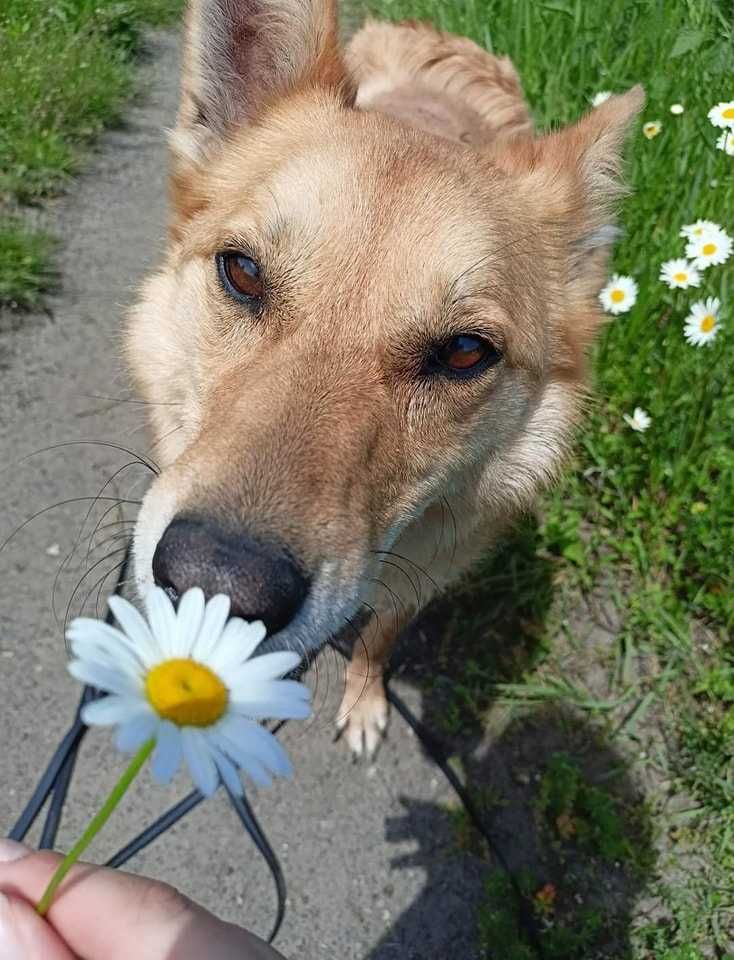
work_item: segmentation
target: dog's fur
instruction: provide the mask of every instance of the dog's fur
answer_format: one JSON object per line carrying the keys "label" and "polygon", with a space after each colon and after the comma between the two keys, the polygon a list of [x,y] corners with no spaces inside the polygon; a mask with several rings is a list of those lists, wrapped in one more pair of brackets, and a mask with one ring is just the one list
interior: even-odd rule
{"label": "dog's fur", "polygon": [[[231,526],[285,543],[310,575],[311,589],[297,617],[274,638],[277,645],[315,650],[364,605],[375,611],[349,671],[341,719],[353,750],[373,749],[387,720],[381,672],[392,642],[420,593],[421,602],[460,574],[559,469],[581,411],[585,352],[601,321],[597,295],[605,276],[623,139],[644,98],[640,88],[610,99],[572,126],[537,138],[513,67],[469,42],[420,25],[367,24],[340,54],[333,0],[192,0],[189,7],[180,114],[172,137],[172,216],[163,266],[146,283],[127,330],[127,352],[141,394],[150,402],[161,472],[145,498],[135,533],[136,577],[142,590],[152,582],[151,556],[167,524],[182,510],[215,515]],[[466,331],[484,336],[501,350],[501,361],[473,380],[423,376],[420,363],[432,344]],[[223,291],[213,261],[218,250],[240,248],[259,262],[267,285],[263,311],[255,315]]]}

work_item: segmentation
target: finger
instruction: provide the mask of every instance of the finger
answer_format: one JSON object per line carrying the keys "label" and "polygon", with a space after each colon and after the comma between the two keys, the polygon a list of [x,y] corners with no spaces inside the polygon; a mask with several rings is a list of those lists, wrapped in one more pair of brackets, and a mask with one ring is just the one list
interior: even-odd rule
{"label": "finger", "polygon": [[[57,892],[47,915],[48,921],[72,952],[84,960],[128,960],[132,955],[138,960],[159,960],[174,956],[179,960],[199,960],[203,955],[210,960],[283,960],[278,953],[245,930],[219,920],[167,885],[112,869],[81,864],[72,868]],[[61,859],[58,855],[47,852],[32,852],[11,862],[1,862],[8,841],[0,841],[0,890],[21,897],[34,904],[38,902]]]}
{"label": "finger", "polygon": [[54,931],[35,911],[31,905],[25,901],[0,893],[0,957],[4,960],[74,960],[73,956]]}

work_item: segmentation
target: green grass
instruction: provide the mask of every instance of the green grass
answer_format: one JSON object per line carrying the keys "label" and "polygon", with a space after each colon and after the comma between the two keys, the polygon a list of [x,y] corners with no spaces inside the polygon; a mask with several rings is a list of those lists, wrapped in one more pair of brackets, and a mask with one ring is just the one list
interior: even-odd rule
{"label": "green grass", "polygon": [[59,190],[84,157],[83,147],[105,126],[119,119],[121,109],[134,87],[134,57],[140,49],[144,25],[164,22],[181,8],[180,0],[4,0],[0,13],[0,210],[12,211],[16,218],[3,222],[3,247],[15,249],[9,261],[0,257],[0,301],[27,305],[36,301],[48,278],[48,246],[22,223],[22,204],[34,204]]}
{"label": "green grass", "polygon": [[0,302],[9,302],[21,307],[33,307],[39,303],[43,294],[50,286],[54,279],[54,272],[49,264],[50,256],[54,246],[53,240],[45,232],[28,229],[18,219],[9,217],[0,217]]}
{"label": "green grass", "polygon": [[[526,524],[503,552],[483,565],[455,604],[439,646],[447,660],[425,684],[446,734],[476,737],[481,724],[492,732],[502,711],[558,703],[567,705],[628,760],[631,774],[645,781],[657,835],[658,869],[648,877],[646,894],[656,902],[655,920],[631,916],[628,956],[636,959],[697,960],[734,950],[734,643],[731,638],[734,625],[734,259],[705,271],[700,289],[671,291],[657,279],[661,262],[684,253],[679,227],[700,218],[715,220],[734,236],[734,159],[713,147],[719,133],[705,116],[715,102],[734,99],[733,4],[714,0],[547,0],[369,0],[369,11],[378,17],[425,19],[514,58],[539,129],[578,118],[598,90],[621,91],[641,81],[649,100],[628,147],[628,175],[633,191],[620,212],[624,231],[609,271],[633,275],[641,288],[634,308],[609,323],[593,355],[595,400],[565,482],[543,500],[538,525]],[[722,300],[722,327],[713,345],[696,349],[685,342],[681,328],[692,303],[710,295]],[[652,424],[644,434],[631,431],[621,417],[638,405],[650,413]],[[651,141],[641,136],[642,122],[661,119],[663,132]],[[689,799],[680,823],[668,809],[683,796]],[[669,114],[674,101],[686,105],[682,116]]]}

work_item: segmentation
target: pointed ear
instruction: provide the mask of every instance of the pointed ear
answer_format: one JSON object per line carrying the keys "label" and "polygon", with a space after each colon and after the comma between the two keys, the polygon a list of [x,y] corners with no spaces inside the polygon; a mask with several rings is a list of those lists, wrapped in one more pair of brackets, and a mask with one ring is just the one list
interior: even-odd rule
{"label": "pointed ear", "polygon": [[[519,142],[511,146],[496,158],[498,165],[509,173],[520,173],[524,187],[534,195],[539,213],[559,226],[565,224],[572,233],[568,237],[576,267],[581,268],[581,259],[596,251],[607,251],[617,236],[614,214],[615,203],[626,191],[622,178],[622,157],[623,147],[631,126],[644,105],[645,97],[643,89],[639,84],[622,95],[611,97],[574,124],[532,141]],[[578,272],[571,264],[570,276]]]}
{"label": "pointed ear", "polygon": [[171,147],[178,162],[200,162],[217,142],[238,125],[255,120],[268,103],[299,88],[317,84],[339,88],[345,83],[345,74],[338,50],[336,0],[188,0],[181,100],[177,125],[171,137]]}

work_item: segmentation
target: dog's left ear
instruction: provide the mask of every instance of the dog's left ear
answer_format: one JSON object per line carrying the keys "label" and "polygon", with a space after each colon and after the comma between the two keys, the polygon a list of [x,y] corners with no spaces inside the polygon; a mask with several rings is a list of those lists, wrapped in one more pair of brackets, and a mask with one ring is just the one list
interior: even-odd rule
{"label": "dog's left ear", "polygon": [[637,85],[622,95],[612,97],[591,111],[574,124],[533,140],[518,140],[496,156],[497,165],[509,173],[519,175],[518,187],[531,201],[540,219],[567,243],[570,257],[569,277],[577,277],[592,260],[598,263],[601,259],[593,254],[607,253],[617,234],[614,223],[615,203],[626,191],[621,174],[623,146],[633,122],[641,110],[645,100],[643,88]]}
{"label": "dog's left ear", "polygon": [[301,88],[318,85],[338,90],[345,88],[345,71],[338,49],[337,0],[189,0],[187,10],[180,107],[176,127],[171,136],[171,147],[177,167],[203,162],[232,130],[243,124],[255,122],[270,103]]}

